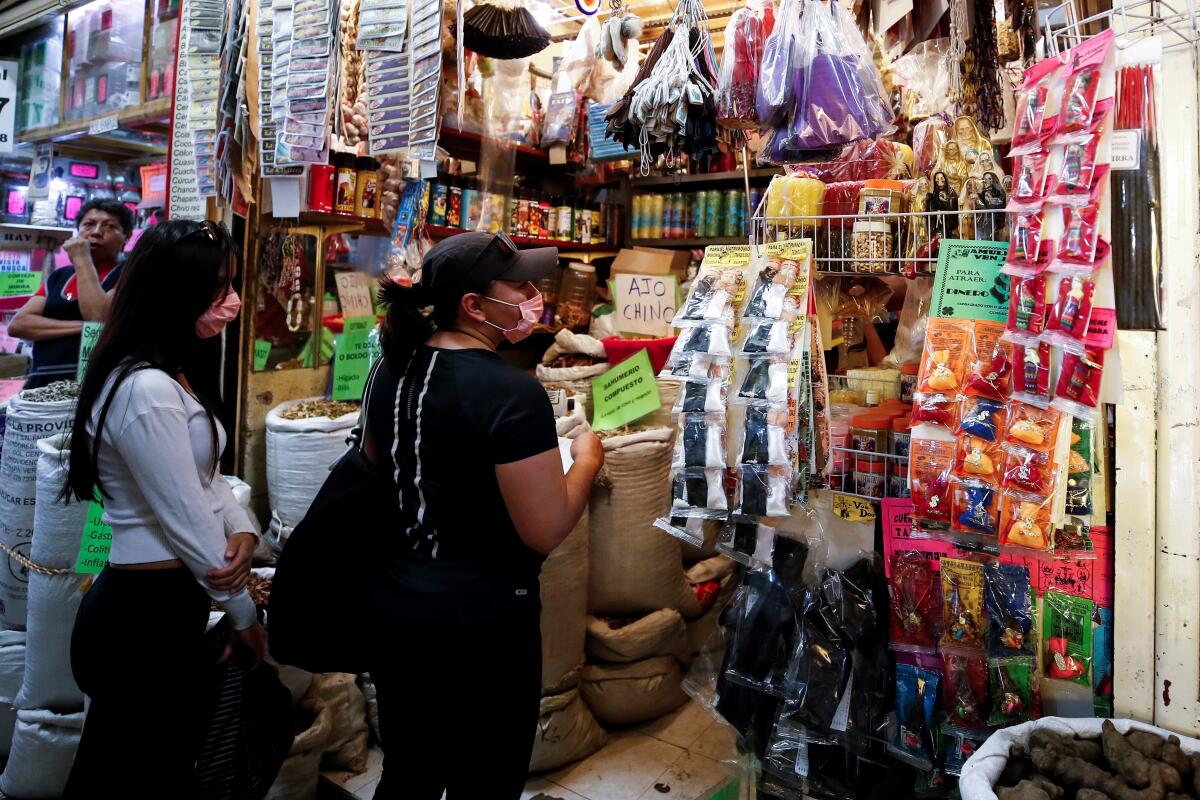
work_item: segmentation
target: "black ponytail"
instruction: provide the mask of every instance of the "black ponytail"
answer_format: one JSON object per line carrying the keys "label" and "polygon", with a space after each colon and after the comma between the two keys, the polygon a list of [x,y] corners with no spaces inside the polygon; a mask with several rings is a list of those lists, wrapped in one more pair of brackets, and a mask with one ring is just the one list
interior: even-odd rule
{"label": "black ponytail", "polygon": [[[387,311],[381,327],[380,343],[387,366],[395,374],[403,374],[404,369],[415,350],[431,336],[435,329],[435,320],[426,315],[422,310],[434,304],[432,293],[422,284],[402,285],[385,277],[380,283],[379,297],[381,302],[387,306]],[[438,316],[435,309],[434,319]]]}

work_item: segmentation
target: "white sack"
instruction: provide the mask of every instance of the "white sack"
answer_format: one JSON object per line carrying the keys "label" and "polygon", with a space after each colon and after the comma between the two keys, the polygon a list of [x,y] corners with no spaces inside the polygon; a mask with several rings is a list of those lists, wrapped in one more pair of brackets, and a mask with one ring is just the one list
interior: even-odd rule
{"label": "white sack", "polygon": [[88,576],[73,572],[79,551],[88,505],[76,500],[65,504],[58,498],[65,481],[70,459],[69,436],[64,434],[38,441],[39,459],[31,561],[46,568],[70,570],[64,574],[46,575],[34,571],[29,577],[26,667],[22,687],[16,701],[18,708],[83,709],[84,696],[74,680],[70,663],[70,644],[75,618],[84,594],[83,588]]}
{"label": "white sack", "polygon": [[[1035,729],[1048,729],[1065,735],[1086,738],[1100,738],[1104,719],[1048,717],[995,731],[964,765],[959,783],[962,800],[998,800],[992,788],[1005,767],[1011,745],[1027,746],[1030,735]],[[1166,738],[1172,731],[1127,719],[1114,719],[1113,724],[1123,735],[1134,729],[1149,731]],[[1188,753],[1200,752],[1200,740],[1179,735],[1181,748]]]}
{"label": "white sack", "polygon": [[0,790],[5,796],[27,800],[40,800],[61,797],[79,744],[85,716],[83,710],[65,715],[42,709],[18,711],[10,757],[0,780]]}
{"label": "white sack", "polygon": [[[3,452],[0,456],[0,542],[25,556],[29,556],[33,533],[38,457],[37,440],[58,434],[69,433],[73,425],[75,400],[43,403],[24,401],[22,392],[8,402]],[[0,552],[0,626],[21,630],[25,629],[28,586],[28,570]]]}
{"label": "white sack", "polygon": [[16,719],[15,700],[22,684],[26,655],[26,634],[22,631],[10,631],[0,630],[0,756],[7,756],[10,749]]}
{"label": "white sack", "polygon": [[333,464],[347,449],[347,437],[358,420],[358,410],[335,419],[321,417],[298,420],[285,420],[281,415],[286,409],[305,400],[298,400],[281,404],[270,411],[266,419],[266,461],[269,502],[273,517],[278,519],[283,527],[295,527],[304,516]]}

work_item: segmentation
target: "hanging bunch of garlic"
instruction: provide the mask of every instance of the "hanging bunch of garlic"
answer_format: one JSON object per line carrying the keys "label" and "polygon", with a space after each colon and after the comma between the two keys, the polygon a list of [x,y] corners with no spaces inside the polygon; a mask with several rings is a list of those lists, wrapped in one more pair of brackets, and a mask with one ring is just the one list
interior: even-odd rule
{"label": "hanging bunch of garlic", "polygon": [[377,157],[380,163],[379,176],[381,184],[381,195],[380,202],[382,219],[389,230],[393,227],[400,202],[400,196],[403,190],[403,161],[399,155],[391,154],[382,154]]}
{"label": "hanging bunch of garlic", "polygon": [[342,125],[341,134],[346,145],[353,146],[368,140],[368,115],[364,91],[365,71],[364,53],[355,47],[359,24],[359,0],[343,0],[339,8],[339,44],[340,58],[339,81],[340,114]]}

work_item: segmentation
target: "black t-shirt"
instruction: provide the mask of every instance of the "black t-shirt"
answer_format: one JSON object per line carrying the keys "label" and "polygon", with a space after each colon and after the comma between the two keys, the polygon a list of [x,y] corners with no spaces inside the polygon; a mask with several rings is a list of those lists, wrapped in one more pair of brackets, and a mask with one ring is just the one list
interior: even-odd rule
{"label": "black t-shirt", "polygon": [[[36,388],[54,381],[75,379],[81,342],[81,334],[75,334],[36,342],[33,346],[32,360],[25,388]],[[75,287],[75,266],[65,266],[51,271],[44,286],[45,305],[42,315],[48,319],[78,321],[83,320]],[[102,272],[101,289],[106,292],[114,288],[118,282],[122,269],[123,260],[119,259],[117,265],[106,272]]]}
{"label": "black t-shirt", "polygon": [[398,377],[382,364],[372,384],[367,431],[374,444],[377,466],[389,473],[401,504],[402,530],[383,533],[390,554],[383,584],[385,606],[402,616],[416,619],[501,616],[524,610],[533,613],[540,609],[538,576],[545,557],[522,543],[510,518],[495,475],[495,467],[558,448],[554,417],[546,392],[534,378],[505,363],[496,353],[481,349],[449,350],[423,346],[416,351],[398,394]]}

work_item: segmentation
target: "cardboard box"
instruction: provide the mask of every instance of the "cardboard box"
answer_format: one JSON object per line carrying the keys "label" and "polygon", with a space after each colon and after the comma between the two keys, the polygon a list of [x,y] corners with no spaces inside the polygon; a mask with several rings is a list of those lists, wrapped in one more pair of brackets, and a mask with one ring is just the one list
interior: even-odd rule
{"label": "cardboard box", "polygon": [[632,249],[623,249],[618,252],[611,269],[611,273],[620,273],[650,275],[685,274],[690,258],[688,251],[657,248],[636,247]]}

